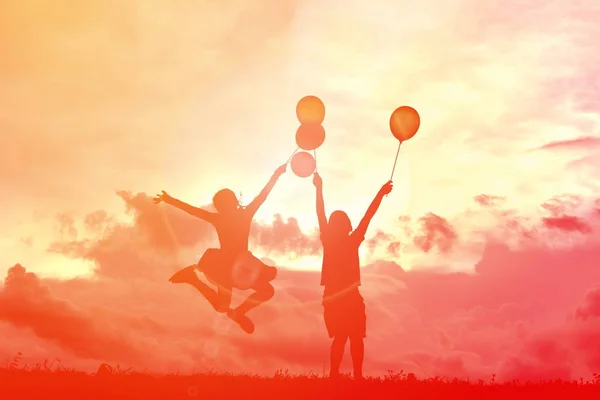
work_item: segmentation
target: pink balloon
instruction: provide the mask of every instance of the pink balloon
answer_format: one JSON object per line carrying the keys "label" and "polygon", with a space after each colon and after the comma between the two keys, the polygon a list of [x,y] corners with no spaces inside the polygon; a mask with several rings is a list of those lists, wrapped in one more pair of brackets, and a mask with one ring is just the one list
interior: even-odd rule
{"label": "pink balloon", "polygon": [[299,177],[304,178],[311,176],[315,172],[316,168],[316,161],[312,155],[306,152],[298,152],[292,157],[291,164],[292,171]]}

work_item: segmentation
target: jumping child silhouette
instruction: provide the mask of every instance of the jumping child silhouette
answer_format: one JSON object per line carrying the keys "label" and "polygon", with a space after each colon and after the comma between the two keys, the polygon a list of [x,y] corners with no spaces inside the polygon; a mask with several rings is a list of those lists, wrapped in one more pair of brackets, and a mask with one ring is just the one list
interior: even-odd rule
{"label": "jumping child silhouette", "polygon": [[[175,273],[169,280],[174,283],[187,283],[195,287],[210,303],[218,312],[225,313],[248,333],[254,333],[254,324],[246,315],[249,311],[272,298],[274,294],[274,289],[270,282],[277,277],[277,269],[264,264],[248,251],[248,243],[252,219],[275,185],[278,179],[286,170],[287,164],[280,166],[259,195],[247,207],[241,207],[235,194],[229,189],[220,190],[213,196],[213,204],[218,213],[210,212],[200,208],[194,207],[170,196],[164,191],[154,199],[155,203],[164,202],[212,224],[216,229],[220,244],[220,249],[208,249],[196,265],[191,265]],[[253,289],[254,293],[235,309],[231,308],[232,288],[243,289]],[[217,286],[217,291],[203,282],[194,274],[196,269],[204,273],[209,282]]]}
{"label": "jumping child silhouette", "polygon": [[341,363],[347,341],[350,340],[350,349],[355,379],[363,379],[362,368],[364,356],[364,339],[366,335],[366,316],[364,300],[357,287],[361,285],[360,273],[359,248],[364,239],[365,233],[372,218],[378,209],[384,196],[391,192],[393,185],[391,181],[384,184],[367,210],[356,230],[352,231],[351,221],[344,211],[334,211],[327,222],[324,203],[321,177],[315,172],[313,180],[316,190],[316,207],[321,240],[323,247],[323,258],[321,278],[321,284],[324,288],[323,301],[325,323],[329,336],[333,340],[330,351],[330,377],[338,377]]}

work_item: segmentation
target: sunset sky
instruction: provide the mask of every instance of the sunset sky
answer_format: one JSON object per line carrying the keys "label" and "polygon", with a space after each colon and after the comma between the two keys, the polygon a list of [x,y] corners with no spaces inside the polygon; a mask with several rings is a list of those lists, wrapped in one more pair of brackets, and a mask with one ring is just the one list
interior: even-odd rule
{"label": "sunset sky", "polygon": [[316,151],[328,210],[345,209],[356,226],[378,189],[389,179],[398,143],[388,129],[390,113],[401,104],[415,107],[422,118],[419,134],[402,145],[392,193],[385,198],[362,247],[363,290],[369,318],[365,372],[376,374],[394,368],[417,373],[480,376],[580,376],[600,371],[600,269],[600,74],[600,3],[594,0],[571,1],[385,0],[238,0],[222,1],[10,0],[0,3],[0,190],[1,194],[0,274],[7,277],[0,291],[0,352],[5,359],[22,350],[29,361],[57,357],[79,368],[92,368],[102,361],[158,370],[222,368],[233,371],[272,373],[279,367],[301,372],[321,369],[329,346],[319,304],[320,245],[315,236],[314,188],[310,179],[297,178],[288,168],[259,213],[252,237],[253,252],[281,267],[275,299],[255,312],[257,332],[250,337],[218,316],[192,289],[167,283],[175,269],[194,263],[205,249],[216,244],[214,232],[203,222],[149,200],[162,190],[197,206],[207,205],[217,190],[229,187],[249,202],[295,149],[296,102],[305,95],[317,95],[326,105],[326,142]]}

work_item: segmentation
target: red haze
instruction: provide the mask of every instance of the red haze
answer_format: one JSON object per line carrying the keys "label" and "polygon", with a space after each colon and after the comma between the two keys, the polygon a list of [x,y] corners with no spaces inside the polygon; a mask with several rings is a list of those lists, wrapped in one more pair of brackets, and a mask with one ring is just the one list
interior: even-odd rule
{"label": "red haze", "polygon": [[[10,269],[0,293],[0,319],[7,339],[0,349],[5,358],[23,350],[25,359],[57,350],[74,368],[92,369],[102,361],[156,371],[206,371],[214,368],[225,371],[271,374],[280,368],[296,372],[321,372],[327,356],[328,341],[321,315],[319,273],[280,269],[274,299],[252,313],[258,330],[250,337],[224,317],[214,312],[193,289],[169,284],[167,278],[179,266],[196,261],[198,252],[214,242],[214,235],[207,225],[183,213],[152,205],[148,195],[118,192],[134,219],[134,225],[120,224],[100,210],[92,213],[79,222],[60,217],[61,222],[78,233],[65,235],[51,247],[51,251],[96,262],[95,279],[41,279],[18,265]],[[472,273],[414,269],[407,272],[395,262],[382,260],[363,267],[363,294],[367,306],[368,324],[365,374],[384,374],[388,369],[412,372],[419,376],[442,376],[504,379],[579,378],[600,371],[599,269],[600,239],[592,228],[586,236],[558,224],[549,230],[545,219],[526,225],[516,212],[489,205],[482,210],[498,219],[497,230],[514,235],[537,232],[515,249],[502,242],[489,240]],[[302,233],[294,220],[284,221],[277,216],[271,225],[255,225],[253,240],[275,259],[282,253],[319,254],[313,233]],[[411,238],[425,253],[435,248],[448,255],[471,237],[460,219],[450,222],[432,213],[420,219],[421,231]],[[390,232],[372,232],[370,248],[394,249],[401,245]],[[553,235],[552,229],[572,238],[570,247],[552,247],[543,240]],[[564,206],[552,209],[551,219],[566,211],[594,226],[586,212]],[[22,343],[35,343],[37,350],[27,350]],[[479,204],[489,203],[480,196]]]}

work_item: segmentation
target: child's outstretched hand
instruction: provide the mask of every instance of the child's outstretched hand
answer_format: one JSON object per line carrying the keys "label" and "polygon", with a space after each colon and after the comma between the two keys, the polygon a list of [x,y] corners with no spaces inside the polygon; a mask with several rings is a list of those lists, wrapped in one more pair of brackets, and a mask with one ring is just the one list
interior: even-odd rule
{"label": "child's outstretched hand", "polygon": [[322,179],[319,174],[315,172],[313,175],[313,183],[317,189],[322,187]]}
{"label": "child's outstretched hand", "polygon": [[392,191],[393,187],[393,183],[392,181],[388,181],[387,183],[382,186],[380,190],[380,194],[385,195],[389,194]]}
{"label": "child's outstretched hand", "polygon": [[163,190],[161,194],[157,195],[153,200],[155,204],[168,200],[168,199],[172,197]]}
{"label": "child's outstretched hand", "polygon": [[279,177],[280,176],[286,172],[287,168],[287,164],[288,163],[284,164],[278,168],[277,169],[275,172],[275,176]]}

